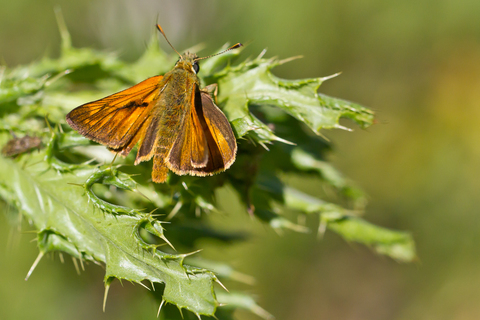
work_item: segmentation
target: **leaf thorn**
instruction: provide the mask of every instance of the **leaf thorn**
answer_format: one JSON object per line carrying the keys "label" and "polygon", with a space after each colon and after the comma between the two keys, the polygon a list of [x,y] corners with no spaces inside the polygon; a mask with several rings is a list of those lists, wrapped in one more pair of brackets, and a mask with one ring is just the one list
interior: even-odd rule
{"label": "leaf thorn", "polygon": [[84,188],[86,186],[83,184],[72,183],[68,183],[66,184],[76,186]]}
{"label": "leaf thorn", "polygon": [[43,256],[44,256],[44,252],[40,252],[27,274],[25,280],[26,281],[27,281],[40,261]]}
{"label": "leaf thorn", "polygon": [[77,273],[79,275],[81,274],[80,271],[77,261],[78,260],[74,257],[72,257],[72,260]]}
{"label": "leaf thorn", "polygon": [[179,311],[182,318],[183,320],[184,318],[184,317],[183,313],[182,308],[177,305],[177,307]]}
{"label": "leaf thorn", "polygon": [[83,260],[83,258],[81,257],[79,258],[80,264],[82,271],[85,271]]}
{"label": "leaf thorn", "polygon": [[168,221],[172,219],[178,212],[181,208],[183,204],[182,201],[178,201],[172,210],[165,219],[166,220]]}
{"label": "leaf thorn", "polygon": [[338,76],[343,72],[338,72],[329,76],[323,77],[320,78],[320,79],[322,82],[333,78]]}
{"label": "leaf thorn", "polygon": [[327,225],[326,221],[323,219],[321,219],[318,230],[317,235],[319,240],[323,238],[326,231]]}
{"label": "leaf thorn", "polygon": [[160,238],[166,242],[174,251],[177,251],[171,242],[170,242],[163,234]]}
{"label": "leaf thorn", "polygon": [[288,58],[278,61],[278,64],[281,65],[289,62],[292,61],[299,59],[302,59],[303,57],[303,55],[299,55],[295,56]]}
{"label": "leaf thorn", "polygon": [[230,292],[229,291],[221,281],[216,277],[214,279],[215,283],[216,281],[226,292]]}
{"label": "leaf thorn", "polygon": [[152,290],[140,281],[138,282],[136,282],[145,288],[150,291],[152,291]]}
{"label": "leaf thorn", "polygon": [[183,259],[182,260],[187,257],[193,255],[202,251],[203,251],[203,249],[199,249],[197,250],[189,253],[183,254],[181,255]]}
{"label": "leaf thorn", "polygon": [[111,282],[112,281],[107,280],[106,282],[104,295],[103,304],[103,312],[105,312],[107,298]]}
{"label": "leaf thorn", "polygon": [[263,58],[267,51],[267,48],[266,48],[264,49],[263,49],[256,59],[259,60]]}
{"label": "leaf thorn", "polygon": [[338,124],[337,123],[334,127],[338,129],[346,130],[347,131],[351,132],[354,130],[352,129]]}
{"label": "leaf thorn", "polygon": [[163,304],[164,306],[165,300],[162,299],[161,303],[157,312],[157,318],[159,317]]}

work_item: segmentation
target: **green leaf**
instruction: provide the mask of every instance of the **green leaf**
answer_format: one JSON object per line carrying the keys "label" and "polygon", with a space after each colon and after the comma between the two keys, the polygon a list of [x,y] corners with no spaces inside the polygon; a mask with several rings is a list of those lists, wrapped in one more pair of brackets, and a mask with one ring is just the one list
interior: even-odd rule
{"label": "green leaf", "polygon": [[264,319],[274,319],[275,317],[259,306],[254,299],[250,296],[243,293],[238,292],[222,293],[217,296],[220,302],[221,303],[226,305],[221,308],[230,309],[242,309],[247,310],[251,312]]}
{"label": "green leaf", "polygon": [[29,158],[29,162],[37,164],[27,166],[23,163],[0,157],[0,176],[2,176],[1,192],[9,202],[19,205],[23,215],[33,223],[38,231],[39,247],[42,253],[53,251],[63,251],[81,259],[103,262],[106,266],[105,280],[108,284],[110,278],[124,279],[138,283],[144,280],[166,284],[162,299],[198,314],[213,315],[217,306],[213,288],[214,274],[205,270],[183,265],[184,255],[167,254],[157,250],[152,251],[137,239],[136,235],[143,224],[152,220],[150,216],[137,211],[135,215],[107,214],[88,201],[84,194],[86,189],[72,184],[82,184],[90,178],[101,175],[96,169],[86,169],[60,175],[41,160],[45,155],[41,153]]}
{"label": "green leaf", "polygon": [[338,234],[346,240],[361,243],[370,247],[378,253],[389,256],[394,259],[404,262],[410,262],[416,259],[416,254],[415,245],[412,237],[409,233],[389,229],[376,226],[356,216],[354,211],[348,210],[335,204],[324,201],[289,187],[284,187],[281,191],[283,203],[287,208],[297,210],[306,214],[320,214],[320,223],[319,232],[321,236],[327,229],[333,231]]}
{"label": "green leaf", "polygon": [[300,148],[293,148],[291,155],[292,162],[298,169],[306,171],[314,171],[318,173],[324,181],[347,197],[353,199],[355,209],[363,209],[365,206],[367,201],[362,191],[346,178],[335,168],[329,163],[327,161],[318,159],[313,155]]}
{"label": "green leaf", "polygon": [[373,123],[373,113],[364,107],[346,101],[317,94],[317,90],[322,83],[330,77],[295,80],[287,80],[276,77],[270,72],[274,67],[285,63],[290,60],[265,59],[260,57],[252,61],[246,61],[234,67],[228,67],[213,76],[212,81],[218,82],[220,89],[219,102],[225,105],[223,109],[231,120],[239,136],[244,136],[248,131],[253,131],[255,141],[262,143],[268,143],[276,140],[281,142],[268,127],[250,113],[249,107],[255,105],[272,105],[283,110],[308,126],[317,134],[323,129],[339,128],[346,129],[338,123],[340,118],[347,117],[355,121],[362,126],[367,126]]}
{"label": "green leaf", "polygon": [[204,268],[210,270],[223,279],[227,279],[247,284],[251,285],[255,284],[256,280],[251,276],[240,272],[232,268],[230,265],[216,261],[209,260],[201,258],[192,257],[186,259],[186,262],[197,267]]}
{"label": "green leaf", "polygon": [[409,233],[391,230],[374,225],[360,218],[349,216],[342,216],[335,213],[322,214],[321,223],[347,240],[361,243],[371,247],[378,253],[389,256],[401,262],[410,262],[416,259],[415,245],[412,237]]}
{"label": "green leaf", "polygon": [[39,78],[26,77],[21,79],[6,79],[0,82],[0,105],[3,105],[9,102],[15,101],[20,97],[33,94],[37,92],[43,88],[47,80],[46,76]]}

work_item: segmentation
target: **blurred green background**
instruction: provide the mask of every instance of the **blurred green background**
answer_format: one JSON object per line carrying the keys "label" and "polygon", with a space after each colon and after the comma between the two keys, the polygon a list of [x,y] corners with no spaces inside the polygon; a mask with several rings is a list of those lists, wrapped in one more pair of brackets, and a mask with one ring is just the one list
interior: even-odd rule
{"label": "blurred green background", "polygon": [[[44,55],[58,56],[60,41],[53,8],[60,6],[76,47],[86,46],[118,52],[126,60],[133,60],[142,53],[157,21],[161,23],[170,39],[179,51],[199,43],[206,44],[200,55],[210,54],[227,41],[248,43],[243,57],[257,55],[263,48],[268,48],[267,56],[287,57],[301,55],[305,57],[275,69],[276,75],[287,78],[326,76],[341,71],[342,75],[322,85],[321,92],[360,103],[376,111],[378,123],[365,131],[346,121],[342,124],[355,128],[355,132],[329,131],[323,132],[334,144],[333,163],[371,196],[365,219],[382,226],[411,231],[417,243],[419,259],[417,263],[404,265],[376,255],[360,245],[348,244],[330,232],[320,242],[314,234],[287,233],[279,236],[240,210],[228,205],[232,194],[227,189],[218,196],[229,213],[210,218],[235,230],[247,230],[252,236],[249,241],[231,246],[217,244],[204,255],[224,260],[257,279],[257,285],[239,287],[258,297],[259,304],[280,319],[480,319],[480,195],[480,0],[335,1],[331,0],[261,1],[179,0],[175,1],[143,0],[0,0],[0,62],[10,67],[37,60]],[[62,265],[57,257],[43,260],[28,282],[22,281],[38,253],[32,234],[13,231],[4,215],[0,215],[0,319],[155,319],[157,304],[140,286],[116,282],[111,287],[106,313],[102,313],[103,269],[91,264],[78,277],[70,258]],[[238,312],[238,319],[254,319],[253,314]],[[310,221],[310,226],[315,230],[317,221]]]}

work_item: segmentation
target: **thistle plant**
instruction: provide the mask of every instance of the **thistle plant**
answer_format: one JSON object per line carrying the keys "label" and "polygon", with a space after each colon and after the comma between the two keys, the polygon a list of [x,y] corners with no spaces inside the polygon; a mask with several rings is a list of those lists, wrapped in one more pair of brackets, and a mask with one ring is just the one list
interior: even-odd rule
{"label": "thistle plant", "polygon": [[[123,89],[154,75],[166,73],[178,57],[162,52],[155,36],[142,56],[133,63],[122,62],[116,55],[85,48],[73,48],[67,29],[61,24],[62,45],[60,58],[55,59],[45,58],[26,66],[0,69],[0,147],[15,137],[39,137],[43,146],[14,156],[0,155],[0,196],[12,209],[6,213],[11,217],[19,214],[36,233],[39,254],[27,276],[32,273],[45,254],[58,251],[69,255],[80,264],[89,261],[105,266],[105,300],[113,279],[126,280],[141,284],[152,291],[160,306],[175,305],[186,316],[232,318],[236,309],[247,309],[264,318],[271,317],[249,294],[225,290],[222,281],[248,281],[224,261],[212,261],[202,258],[195,240],[201,238],[213,238],[222,241],[242,241],[244,237],[222,230],[215,230],[205,221],[206,212],[213,220],[223,209],[218,207],[215,197],[216,190],[229,187],[234,190],[246,213],[278,232],[334,232],[347,241],[362,243],[378,253],[403,262],[412,261],[415,257],[414,243],[409,233],[391,230],[371,224],[362,218],[366,203],[364,193],[337,170],[326,158],[332,147],[320,132],[328,129],[351,130],[339,124],[340,118],[347,118],[363,129],[374,122],[374,113],[360,105],[317,93],[319,86],[331,77],[294,80],[277,78],[272,72],[275,67],[291,61],[265,57],[264,51],[258,57],[236,62],[240,53],[232,51],[205,61],[199,74],[203,85],[218,83],[217,103],[232,124],[238,143],[237,161],[225,172],[211,177],[169,176],[166,184],[155,184],[150,180],[151,162],[133,166],[134,153],[113,163],[111,152],[77,134],[65,123],[65,115],[76,106]],[[336,195],[337,203],[301,192],[289,185],[286,176],[315,178]],[[316,231],[285,217],[286,209],[300,216],[317,215],[320,222]]]}

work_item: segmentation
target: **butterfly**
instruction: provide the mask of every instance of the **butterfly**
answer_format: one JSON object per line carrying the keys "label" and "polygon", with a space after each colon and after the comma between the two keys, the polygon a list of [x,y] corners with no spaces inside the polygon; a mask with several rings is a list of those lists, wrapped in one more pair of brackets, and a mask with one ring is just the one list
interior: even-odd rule
{"label": "butterfly", "polygon": [[[67,124],[87,138],[104,145],[122,156],[127,156],[135,145],[139,145],[134,165],[153,159],[152,180],[157,183],[165,183],[169,169],[178,175],[208,176],[221,172],[229,168],[235,160],[237,148],[236,140],[229,121],[220,109],[214,103],[211,93],[216,90],[216,85],[211,85],[201,89],[198,76],[199,68],[198,61],[209,57],[200,58],[194,53],[179,54],[171,44],[159,24],[157,28],[172,48],[180,57],[172,71],[165,74],[151,77],[129,88],[96,101],[90,102],[73,109],[66,117]],[[238,43],[221,53],[241,47],[243,45]]]}

